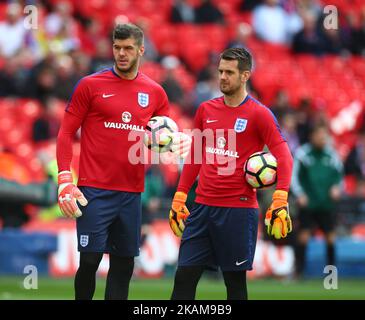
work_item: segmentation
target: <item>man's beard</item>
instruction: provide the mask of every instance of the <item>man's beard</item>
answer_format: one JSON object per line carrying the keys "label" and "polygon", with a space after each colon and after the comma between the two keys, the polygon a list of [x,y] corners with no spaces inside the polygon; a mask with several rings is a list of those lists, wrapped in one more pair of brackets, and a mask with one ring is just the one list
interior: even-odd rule
{"label": "man's beard", "polygon": [[241,86],[242,85],[236,85],[238,86],[231,88],[233,87],[231,87],[227,89],[223,89],[222,86],[223,85],[220,85],[220,89],[223,94],[227,96],[231,96],[235,94],[240,90]]}
{"label": "man's beard", "polygon": [[126,69],[124,68],[120,68],[117,63],[115,60],[115,65],[118,70],[122,73],[129,73],[133,72],[136,68],[138,62],[138,58],[136,58],[136,59],[132,61],[130,66]]}

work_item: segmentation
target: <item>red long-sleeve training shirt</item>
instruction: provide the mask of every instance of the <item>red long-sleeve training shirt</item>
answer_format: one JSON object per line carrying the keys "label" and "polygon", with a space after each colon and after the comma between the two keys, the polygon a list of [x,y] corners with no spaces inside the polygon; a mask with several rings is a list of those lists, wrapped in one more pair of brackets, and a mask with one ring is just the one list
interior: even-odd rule
{"label": "red long-sleeve training shirt", "polygon": [[214,206],[233,207],[248,207],[257,208],[256,190],[249,185],[244,178],[243,171],[244,164],[248,157],[255,152],[262,151],[265,145],[276,158],[278,163],[276,189],[288,191],[290,185],[292,169],[292,157],[287,144],[281,133],[276,119],[269,109],[248,95],[238,108],[225,105],[223,96],[202,103],[196,112],[194,128],[204,132],[202,140],[198,133],[194,134],[191,152],[185,163],[179,180],[178,191],[188,192],[199,174],[196,201],[197,203]]}
{"label": "red long-sleeve training shirt", "polygon": [[59,171],[69,170],[72,157],[72,143],[76,132],[81,126],[81,148],[78,185],[94,187],[104,189],[134,192],[142,192],[144,188],[144,166],[143,161],[138,163],[138,149],[141,150],[143,133],[147,123],[152,116],[168,116],[168,98],[162,87],[142,73],[138,73],[135,79],[131,80],[122,79],[110,68],[95,74],[82,78],[76,86],[73,94],[67,107],[57,141],[57,159]]}

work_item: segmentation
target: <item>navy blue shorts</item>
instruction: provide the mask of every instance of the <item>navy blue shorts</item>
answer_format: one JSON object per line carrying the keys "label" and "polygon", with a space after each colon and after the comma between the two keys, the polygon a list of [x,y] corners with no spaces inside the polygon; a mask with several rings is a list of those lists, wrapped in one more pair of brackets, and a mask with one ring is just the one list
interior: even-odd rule
{"label": "navy blue shorts", "polygon": [[205,266],[212,269],[219,267],[223,271],[232,271],[251,270],[255,253],[258,225],[258,209],[252,208],[234,208],[216,207],[198,204],[193,209],[187,220],[180,247],[178,266]]}
{"label": "navy blue shorts", "polygon": [[76,219],[77,225],[78,249],[81,252],[96,252],[111,253],[122,257],[139,256],[141,225],[141,194],[139,193],[116,191],[101,189],[90,187],[79,187],[88,201],[88,205],[85,207],[79,206],[82,212],[82,216]]}

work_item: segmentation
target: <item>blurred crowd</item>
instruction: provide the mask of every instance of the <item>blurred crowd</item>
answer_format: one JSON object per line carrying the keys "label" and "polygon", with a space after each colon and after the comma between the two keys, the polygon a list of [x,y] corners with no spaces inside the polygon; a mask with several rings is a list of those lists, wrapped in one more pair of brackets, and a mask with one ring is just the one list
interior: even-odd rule
{"label": "blurred crowd", "polygon": [[[345,182],[343,194],[365,196],[365,144],[364,109],[365,95],[358,96],[365,88],[365,4],[361,1],[279,0],[233,0],[221,1],[199,0],[122,0],[110,1],[31,0],[27,1],[0,1],[0,113],[2,130],[0,134],[0,178],[8,177],[15,171],[14,162],[30,170],[27,181],[32,179],[36,160],[44,172],[39,183],[51,183],[55,176],[55,167],[48,164],[54,160],[54,145],[62,117],[62,113],[76,83],[82,76],[113,66],[111,32],[115,23],[131,21],[144,29],[146,52],[141,70],[164,86],[171,104],[172,116],[182,129],[190,127],[196,109],[202,101],[220,96],[216,69],[220,51],[228,47],[243,46],[252,52],[254,59],[253,77],[249,84],[250,93],[268,105],[276,116],[293,154],[302,145],[308,142],[311,128],[317,124],[325,124],[332,132],[331,141],[335,145],[346,140],[346,146],[337,149],[344,165]],[[277,78],[262,79],[272,72],[282,80],[289,75],[280,66],[288,65],[294,71],[303,73],[303,85],[308,86],[312,78],[321,79],[322,70],[316,70],[304,78],[306,64],[315,63],[321,67],[321,61],[330,61],[334,66],[355,65],[350,76],[346,69],[339,70],[342,79],[333,80],[331,72],[326,69],[328,86],[341,89],[341,97],[337,98],[335,89],[329,92],[326,86],[326,102],[297,86],[294,90],[285,85],[276,85]],[[170,197],[176,185],[180,166],[170,165],[162,168],[153,166],[147,168],[146,189],[143,202],[145,211],[154,215],[163,204],[164,197]],[[340,126],[348,129],[346,139],[333,133],[332,120],[339,110],[332,110],[327,102],[338,99],[339,109],[345,109],[354,101],[359,101],[359,106],[351,124],[340,119]],[[24,29],[24,10],[25,5],[34,5],[37,10],[37,29]],[[337,5],[338,29],[325,28],[326,14],[323,7],[330,4]],[[8,200],[2,196],[0,191],[0,217]],[[19,123],[15,120],[21,112],[30,120]],[[31,100],[34,113],[26,110]],[[29,207],[22,206],[21,210],[29,213]],[[296,68],[298,56],[303,63]],[[20,160],[26,154],[33,157]],[[346,84],[352,91],[344,90]]]}

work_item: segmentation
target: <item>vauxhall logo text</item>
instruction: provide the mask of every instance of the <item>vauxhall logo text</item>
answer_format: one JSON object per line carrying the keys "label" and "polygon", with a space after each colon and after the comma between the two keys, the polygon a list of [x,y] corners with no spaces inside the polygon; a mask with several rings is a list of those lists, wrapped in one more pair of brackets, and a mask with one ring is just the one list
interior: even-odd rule
{"label": "vauxhall logo text", "polygon": [[137,131],[144,132],[144,127],[139,125],[133,125],[128,123],[131,121],[132,117],[131,113],[130,113],[126,111],[122,113],[122,119],[123,123],[121,122],[104,122],[105,129],[106,128],[120,129],[122,130]]}
{"label": "vauxhall logo text", "polygon": [[104,122],[104,124],[105,128],[109,128],[125,130],[137,131],[144,132],[144,127],[139,125],[135,125],[124,123],[108,122]]}

